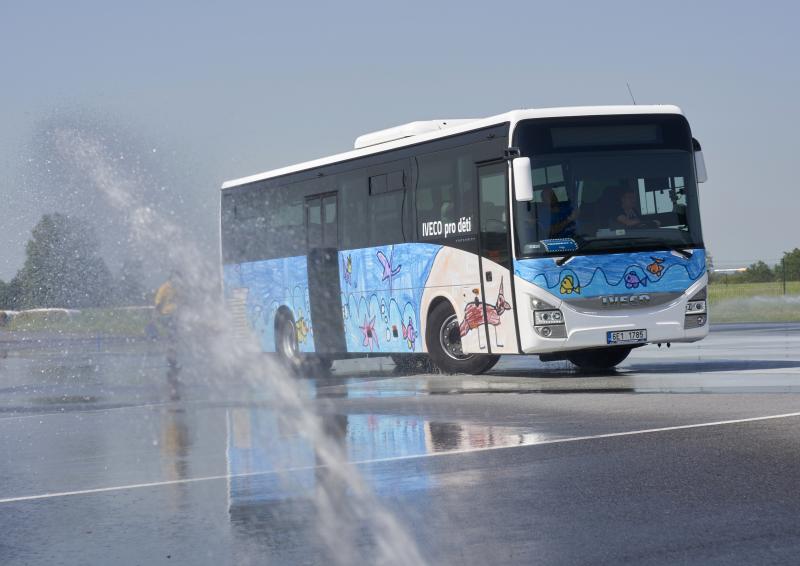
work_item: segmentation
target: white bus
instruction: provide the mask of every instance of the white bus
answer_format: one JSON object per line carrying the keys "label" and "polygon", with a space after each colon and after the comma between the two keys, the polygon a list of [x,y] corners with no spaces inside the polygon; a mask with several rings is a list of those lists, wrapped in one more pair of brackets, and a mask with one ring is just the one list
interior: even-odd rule
{"label": "white bus", "polygon": [[608,369],[623,361],[633,348],[651,343],[692,342],[708,334],[706,298],[707,274],[696,187],[706,176],[700,148],[679,108],[661,105],[588,107],[519,110],[483,119],[416,122],[358,137],[353,151],[223,183],[221,195],[221,247],[225,295],[242,328],[258,339],[264,352],[277,352],[292,364],[358,356],[391,355],[398,363],[426,356],[445,372],[481,373],[492,367],[500,355],[538,354],[542,360],[569,360],[581,368]]}

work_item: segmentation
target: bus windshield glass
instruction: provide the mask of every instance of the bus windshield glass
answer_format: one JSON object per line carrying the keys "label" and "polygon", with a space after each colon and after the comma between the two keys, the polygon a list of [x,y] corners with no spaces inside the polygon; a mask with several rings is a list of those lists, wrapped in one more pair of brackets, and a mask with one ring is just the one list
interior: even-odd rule
{"label": "bus windshield glass", "polygon": [[532,202],[515,202],[515,221],[518,256],[563,255],[565,250],[581,253],[597,253],[671,248],[682,249],[702,246],[691,140],[688,125],[681,116],[618,116],[595,118],[540,120],[520,123],[515,140],[523,155],[530,156],[534,189]]}

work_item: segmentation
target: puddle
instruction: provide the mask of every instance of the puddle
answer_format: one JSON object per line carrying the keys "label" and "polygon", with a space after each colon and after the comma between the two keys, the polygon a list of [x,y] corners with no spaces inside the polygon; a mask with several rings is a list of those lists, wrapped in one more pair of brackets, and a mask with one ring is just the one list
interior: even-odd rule
{"label": "puddle", "polygon": [[[309,497],[318,484],[329,480],[323,467],[318,467],[315,446],[309,439],[289,434],[275,413],[263,408],[233,408],[227,412],[227,452],[228,472],[232,477],[229,483],[229,497],[231,506]],[[486,425],[466,422],[445,422],[410,416],[367,414],[323,416],[324,423],[329,433],[328,441],[337,443],[352,463],[372,464],[388,460],[422,456],[430,454],[533,444],[548,437],[528,428]],[[376,492],[383,495],[431,487],[433,480],[419,469],[409,478],[396,476],[398,470],[377,466],[366,466],[364,474]]]}
{"label": "puddle", "polygon": [[322,378],[312,380],[316,398],[370,399],[430,395],[453,395],[507,393],[528,394],[631,393],[757,393],[800,392],[800,360],[788,359],[708,359],[704,360],[673,360],[668,364],[659,364],[640,361],[622,366],[617,370],[598,373],[579,372],[570,367],[544,364],[525,366],[514,360],[505,367],[486,375],[444,375],[438,374],[398,375],[374,373],[370,376]]}

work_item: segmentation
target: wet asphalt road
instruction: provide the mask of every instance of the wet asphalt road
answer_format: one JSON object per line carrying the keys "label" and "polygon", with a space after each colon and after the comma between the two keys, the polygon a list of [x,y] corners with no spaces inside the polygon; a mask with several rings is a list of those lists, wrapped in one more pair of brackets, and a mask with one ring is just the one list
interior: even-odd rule
{"label": "wet asphalt road", "polygon": [[[388,360],[337,362],[332,376],[296,378],[328,431],[366,478],[381,501],[405,524],[430,564],[797,564],[800,546],[800,325],[743,325],[718,328],[701,344],[639,348],[614,374],[589,376],[575,373],[567,363],[543,364],[528,358],[507,358],[488,376],[397,375]],[[203,366],[188,364],[176,379],[168,379],[162,353],[147,344],[105,340],[24,342],[0,333],[0,564],[331,564],[339,551],[322,546],[308,495],[327,481],[324,471],[315,466],[314,442],[285,430],[267,385],[205,375]],[[360,543],[369,557],[369,539]]]}

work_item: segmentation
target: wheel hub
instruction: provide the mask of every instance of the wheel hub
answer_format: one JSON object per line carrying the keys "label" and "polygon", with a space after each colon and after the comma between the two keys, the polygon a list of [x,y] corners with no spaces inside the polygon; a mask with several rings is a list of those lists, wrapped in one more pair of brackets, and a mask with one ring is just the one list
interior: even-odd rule
{"label": "wheel hub", "polygon": [[457,360],[465,360],[471,358],[473,354],[464,354],[462,348],[460,331],[457,316],[454,314],[446,319],[440,330],[440,343],[445,353],[450,357]]}

